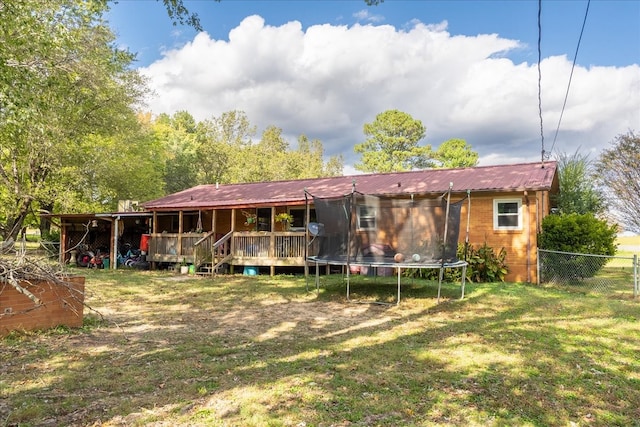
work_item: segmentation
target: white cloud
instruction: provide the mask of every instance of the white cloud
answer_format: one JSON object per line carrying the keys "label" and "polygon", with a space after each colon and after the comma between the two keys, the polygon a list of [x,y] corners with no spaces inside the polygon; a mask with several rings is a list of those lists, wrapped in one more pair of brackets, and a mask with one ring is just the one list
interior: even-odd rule
{"label": "white cloud", "polygon": [[375,14],[371,14],[369,10],[365,9],[363,9],[353,14],[353,17],[359,22],[366,21],[364,22],[377,23],[384,21],[384,17],[381,15]]}
{"label": "white cloud", "polygon": [[[271,125],[280,127],[293,145],[300,134],[323,141],[327,155],[343,154],[348,165],[356,162],[353,145],[365,139],[361,128],[379,113],[389,109],[399,109],[422,121],[427,128],[426,142],[435,146],[450,138],[464,138],[481,156],[481,164],[538,160],[541,152],[540,120],[538,110],[538,73],[536,64],[515,64],[505,56],[523,47],[518,41],[502,38],[495,34],[471,36],[453,36],[447,32],[446,22],[430,26],[417,22],[402,30],[386,25],[316,25],[304,30],[299,22],[293,21],[277,27],[266,25],[261,16],[249,16],[229,33],[229,40],[214,40],[202,32],[182,48],[166,51],[162,59],[141,70],[148,77],[157,96],[148,103],[154,113],[188,111],[199,121],[232,110],[243,110],[260,131]],[[571,71],[571,62],[565,57],[549,57],[541,62],[543,123],[545,131],[545,148],[572,153],[579,147],[585,151],[598,153],[618,134],[640,129],[640,66],[576,68],[557,139],[553,142]]]}

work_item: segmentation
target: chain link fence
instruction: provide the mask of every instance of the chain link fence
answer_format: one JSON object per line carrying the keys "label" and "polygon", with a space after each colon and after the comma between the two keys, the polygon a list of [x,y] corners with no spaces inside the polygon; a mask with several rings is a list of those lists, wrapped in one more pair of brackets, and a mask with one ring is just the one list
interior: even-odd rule
{"label": "chain link fence", "polygon": [[640,292],[638,256],[607,256],[553,251],[538,249],[538,278],[539,284],[549,285],[571,291],[586,293],[600,293],[609,296],[625,298],[637,298]]}

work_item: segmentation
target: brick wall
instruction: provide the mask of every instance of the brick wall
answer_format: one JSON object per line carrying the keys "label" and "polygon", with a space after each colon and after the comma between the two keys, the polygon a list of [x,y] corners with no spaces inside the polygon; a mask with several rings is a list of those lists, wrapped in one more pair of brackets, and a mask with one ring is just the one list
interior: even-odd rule
{"label": "brick wall", "polygon": [[[537,279],[536,265],[537,261],[537,236],[542,218],[548,214],[548,195],[541,192],[530,193],[527,198],[521,193],[497,193],[477,196],[472,194],[471,211],[469,229],[469,243],[475,247],[481,246],[485,241],[497,253],[504,247],[507,253],[506,262],[510,270],[505,281],[512,282],[530,282],[535,283]],[[493,230],[493,199],[506,198],[520,198],[523,203],[523,226],[521,230]],[[467,202],[464,203],[461,216],[460,242],[464,242],[466,231]]]}
{"label": "brick wall", "polygon": [[83,308],[85,277],[71,277],[65,285],[61,285],[43,281],[30,284],[23,282],[19,283],[41,300],[40,305],[36,305],[31,299],[20,293],[11,285],[7,283],[0,283],[0,337],[8,335],[13,330],[37,330],[50,328],[61,325],[72,327],[80,327],[83,323]]}

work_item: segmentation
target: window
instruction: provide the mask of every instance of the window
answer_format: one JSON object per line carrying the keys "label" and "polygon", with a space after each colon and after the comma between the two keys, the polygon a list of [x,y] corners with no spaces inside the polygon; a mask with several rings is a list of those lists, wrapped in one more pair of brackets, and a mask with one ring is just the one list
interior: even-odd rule
{"label": "window", "polygon": [[522,203],[521,199],[494,199],[494,213],[493,218],[495,230],[518,230],[522,229]]}
{"label": "window", "polygon": [[[291,214],[293,218],[293,222],[290,224],[292,229],[300,229],[304,231],[306,215],[306,208],[289,208],[289,214]],[[310,222],[316,222],[316,218],[315,209],[311,208],[309,213],[310,215]]]}
{"label": "window", "polygon": [[257,218],[256,231],[271,231],[271,208],[257,208],[256,211]]}
{"label": "window", "polygon": [[374,207],[368,206],[358,206],[358,230],[376,230],[376,211]]}

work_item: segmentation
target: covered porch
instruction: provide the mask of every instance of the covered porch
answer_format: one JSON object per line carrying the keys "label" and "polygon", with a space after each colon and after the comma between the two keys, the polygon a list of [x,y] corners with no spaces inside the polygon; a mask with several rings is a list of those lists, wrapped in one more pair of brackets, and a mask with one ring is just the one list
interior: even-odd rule
{"label": "covered porch", "polygon": [[216,240],[213,233],[154,233],[150,235],[147,260],[156,263],[179,264],[193,264],[196,271],[211,273],[215,271],[224,264],[228,264],[232,269],[236,266],[271,266],[271,274],[275,274],[275,267],[284,267],[305,266],[306,252],[307,248],[305,232],[242,232],[230,232],[226,235]]}
{"label": "covered porch", "polygon": [[[202,274],[212,274],[227,266],[232,274],[235,266],[269,267],[273,276],[277,267],[306,267],[306,257],[312,255],[316,250],[314,244],[309,245],[305,226],[315,213],[303,206],[271,206],[273,207],[167,212],[153,212],[153,232],[149,234],[148,240],[147,261],[151,262],[152,268],[176,265],[193,265],[195,272]],[[287,219],[278,221],[279,217]]]}

